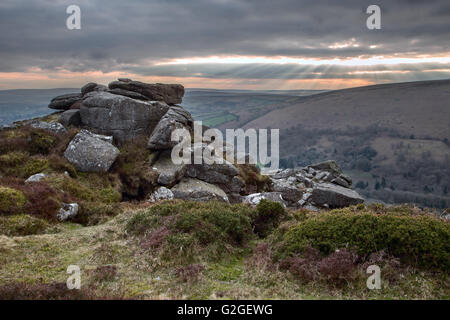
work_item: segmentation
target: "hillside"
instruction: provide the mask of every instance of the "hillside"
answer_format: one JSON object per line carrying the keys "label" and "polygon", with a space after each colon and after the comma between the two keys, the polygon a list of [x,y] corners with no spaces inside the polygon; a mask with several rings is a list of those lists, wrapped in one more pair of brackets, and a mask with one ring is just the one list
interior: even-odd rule
{"label": "hillside", "polygon": [[[41,118],[22,122],[0,130],[0,299],[321,299],[325,298],[390,299],[448,299],[449,243],[449,212],[417,208],[411,205],[391,206],[369,204],[352,188],[352,178],[345,174],[334,160],[317,163],[303,168],[278,170],[264,176],[256,165],[222,161],[224,154],[214,153],[214,163],[176,163],[173,159],[172,133],[179,127],[192,132],[194,119],[181,105],[185,89],[180,84],[149,84],[129,79],[119,79],[106,85],[87,83],[78,93],[66,94],[53,98],[48,107],[59,111]],[[373,286],[367,285],[368,267],[373,265],[382,269],[382,280]],[[80,287],[76,290],[65,284],[73,284],[68,267],[80,270]],[[207,151],[208,144],[192,144],[192,150]]]}
{"label": "hillside", "polygon": [[403,135],[415,134],[417,138],[424,138],[429,137],[441,139],[450,137],[450,80],[438,80],[378,85],[331,91],[298,99],[295,103],[285,108],[267,114],[247,124],[247,127],[258,127],[269,126],[275,128],[291,128],[300,125],[306,129],[346,129],[350,126],[368,127],[374,125],[394,129]]}
{"label": "hillside", "polygon": [[236,90],[189,89],[188,88],[182,105],[193,114],[194,119],[203,121],[203,124],[209,126],[221,129],[242,127],[247,123],[273,110],[286,107],[297,101],[299,96],[305,96],[322,92],[317,90],[303,90],[281,91],[274,90],[264,91]]}
{"label": "hillside", "polygon": [[379,85],[332,91],[299,98],[287,106],[267,113],[246,124],[245,128],[281,128],[280,151],[284,167],[300,166],[313,162],[332,158],[337,160],[339,164],[355,178],[357,188],[367,196],[389,202],[414,202],[428,206],[445,207],[449,205],[448,189],[450,178],[450,170],[448,166],[450,154],[449,140],[450,136],[450,80],[441,80]]}

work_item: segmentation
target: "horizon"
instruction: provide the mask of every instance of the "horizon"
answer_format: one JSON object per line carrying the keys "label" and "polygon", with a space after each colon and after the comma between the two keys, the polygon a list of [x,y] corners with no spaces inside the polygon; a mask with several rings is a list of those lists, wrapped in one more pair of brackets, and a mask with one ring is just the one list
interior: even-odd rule
{"label": "horizon", "polygon": [[[205,90],[228,91],[252,91],[256,92],[275,91],[285,92],[290,91],[330,91],[350,89],[362,87],[374,86],[381,85],[387,85],[392,84],[392,85],[405,83],[422,82],[445,81],[450,81],[450,76],[449,78],[439,79],[419,80],[403,81],[399,82],[379,83],[372,84],[366,85],[349,87],[345,87],[337,89],[307,89],[303,88],[293,89],[252,89],[230,88],[225,88],[213,87],[209,88],[205,87],[187,87],[182,84],[184,83],[178,83],[184,86],[185,90]],[[31,90],[76,90],[78,91],[86,82],[78,87],[61,87],[39,88],[35,87],[31,88],[18,88],[4,89],[0,89],[0,91]],[[109,83],[105,83],[106,86]],[[117,80],[114,79],[110,81]]]}

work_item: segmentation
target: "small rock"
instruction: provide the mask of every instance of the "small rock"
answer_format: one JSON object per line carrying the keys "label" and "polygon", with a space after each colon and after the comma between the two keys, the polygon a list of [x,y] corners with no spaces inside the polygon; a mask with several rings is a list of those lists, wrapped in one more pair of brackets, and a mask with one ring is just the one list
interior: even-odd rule
{"label": "small rock", "polygon": [[330,160],[326,161],[315,164],[308,166],[308,169],[313,169],[319,171],[326,171],[336,176],[340,176],[338,175],[342,174],[342,170],[334,160]]}
{"label": "small rock", "polygon": [[112,137],[108,137],[94,134],[86,130],[81,130],[73,139],[69,144],[64,154],[65,158],[78,169],[83,172],[107,172],[118,156],[121,152],[109,142],[112,141]]}
{"label": "small rock", "polygon": [[303,193],[303,191],[298,188],[296,184],[297,184],[297,180],[294,176],[294,180],[274,179],[272,179],[273,187],[273,191],[282,193],[281,194],[283,199],[289,202],[295,202],[299,201],[302,197]]}
{"label": "small rock", "polygon": [[356,191],[336,185],[328,183],[321,183],[315,185],[312,194],[312,201],[316,204],[323,207],[326,203],[330,208],[340,208],[358,204],[364,202],[364,198],[361,197]]}
{"label": "small rock", "polygon": [[25,182],[26,183],[39,182],[47,176],[43,173],[39,173],[34,175],[33,175],[28,178]]}
{"label": "small rock", "polygon": [[170,200],[174,199],[174,195],[172,191],[169,189],[165,187],[161,187],[151,194],[148,201],[152,203],[153,203],[164,200]]}
{"label": "small rock", "polygon": [[67,132],[66,128],[61,124],[57,122],[50,122],[38,121],[34,121],[29,125],[33,128],[40,129],[52,132],[58,134],[62,134],[66,132]]}
{"label": "small rock", "polygon": [[283,199],[280,192],[267,192],[263,193],[256,193],[243,197],[243,202],[246,203],[253,205],[258,205],[261,200],[266,199],[272,201],[278,202],[282,204],[286,207],[287,203]]}
{"label": "small rock", "polygon": [[331,183],[342,186],[342,187],[349,188],[351,187],[351,184],[348,183],[348,181],[340,177],[338,177],[336,178],[332,180],[331,179]]}
{"label": "small rock", "polygon": [[174,195],[174,198],[178,199],[198,201],[205,201],[216,200],[226,202],[228,203],[229,201],[228,197],[224,191],[217,186],[208,183],[197,179],[189,178],[184,178],[181,182],[176,185],[171,189]]}
{"label": "small rock", "polygon": [[187,165],[183,164],[178,165],[173,163],[171,157],[171,151],[166,151],[160,155],[157,161],[153,164],[153,168],[156,169],[159,174],[158,180],[158,184],[171,187],[176,183],[181,180],[181,179],[185,174],[187,170]]}
{"label": "small rock", "polygon": [[61,221],[65,221],[76,216],[78,214],[79,206],[77,203],[73,203],[69,204],[62,203],[62,207],[57,214],[57,218]]}
{"label": "small rock", "polygon": [[59,121],[62,125],[67,126],[78,126],[81,124],[81,120],[80,111],[76,109],[72,109],[66,111],[61,114]]}

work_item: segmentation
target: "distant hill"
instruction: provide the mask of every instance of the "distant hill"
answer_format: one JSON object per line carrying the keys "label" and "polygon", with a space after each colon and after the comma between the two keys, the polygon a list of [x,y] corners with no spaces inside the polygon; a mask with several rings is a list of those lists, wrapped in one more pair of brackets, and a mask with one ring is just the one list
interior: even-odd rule
{"label": "distant hill", "polygon": [[61,94],[79,92],[79,89],[67,88],[60,88],[56,89],[26,89],[8,90],[0,91],[0,126],[9,124],[15,121],[24,120],[47,115],[55,111],[55,110],[48,109],[48,105],[51,99]]}
{"label": "distant hill", "polygon": [[290,128],[302,124],[303,128],[325,129],[329,128],[344,129],[350,126],[366,127],[372,125],[378,125],[383,127],[394,128],[403,134],[414,134],[419,137],[426,137],[441,138],[450,137],[450,80],[439,80],[377,85],[332,91],[300,98],[291,105],[281,110],[274,111],[250,122],[247,127],[254,127],[269,126],[275,128]]}
{"label": "distant hill", "polygon": [[202,120],[205,125],[216,127],[220,129],[240,127],[253,120],[273,110],[289,106],[297,101],[299,96],[305,96],[319,93],[325,91],[315,90],[272,90],[264,91],[242,90],[225,90],[203,89],[187,89],[182,105],[189,111],[190,111],[196,120]]}

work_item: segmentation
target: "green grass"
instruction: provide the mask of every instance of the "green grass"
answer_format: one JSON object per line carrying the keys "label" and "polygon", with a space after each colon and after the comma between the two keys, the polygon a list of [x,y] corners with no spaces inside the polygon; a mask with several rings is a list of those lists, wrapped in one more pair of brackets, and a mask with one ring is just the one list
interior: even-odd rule
{"label": "green grass", "polygon": [[[264,244],[269,238],[260,240],[254,235],[242,246],[227,236],[228,223],[219,223],[226,213],[232,216],[228,222],[232,223],[234,215],[245,216],[251,210],[224,204],[212,203],[168,202],[142,209],[128,205],[126,211],[105,223],[89,227],[68,223],[63,224],[57,233],[23,236],[0,236],[0,293],[3,286],[13,283],[44,284],[65,283],[67,276],[66,269],[71,263],[81,267],[82,286],[93,297],[119,297],[135,299],[449,299],[448,272],[435,272],[406,265],[398,270],[395,279],[386,278],[387,274],[382,274],[382,290],[369,290],[366,286],[367,275],[363,269],[357,268],[354,280],[338,288],[325,282],[302,283],[292,274],[282,270],[273,259],[276,247]],[[181,251],[170,253],[143,245],[143,240],[164,222],[181,236],[186,235],[196,240],[182,250],[195,249],[197,253],[194,260],[178,259],[173,255],[180,255]],[[289,212],[290,218],[274,232],[274,236],[318,218],[329,213]],[[198,242],[203,237],[196,226],[198,222],[207,223],[217,235],[217,243],[221,243],[222,254],[218,256],[214,253],[217,247],[212,245],[216,240],[209,238],[209,245]],[[177,276],[177,270],[194,262],[201,265],[200,272],[187,281]],[[399,208],[395,216],[410,219],[411,215],[407,208]],[[112,276],[99,277],[99,272],[106,269],[116,270]],[[206,216],[215,212],[221,212],[219,220]],[[351,213],[333,212],[337,216]],[[353,208],[347,210],[355,212],[359,209]],[[240,228],[233,228],[233,233]]]}

